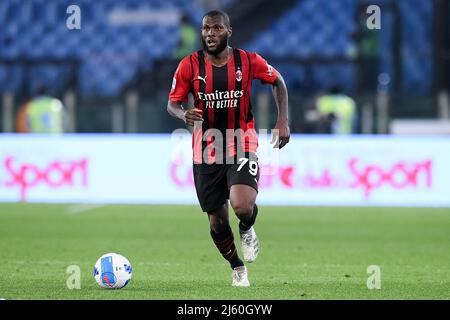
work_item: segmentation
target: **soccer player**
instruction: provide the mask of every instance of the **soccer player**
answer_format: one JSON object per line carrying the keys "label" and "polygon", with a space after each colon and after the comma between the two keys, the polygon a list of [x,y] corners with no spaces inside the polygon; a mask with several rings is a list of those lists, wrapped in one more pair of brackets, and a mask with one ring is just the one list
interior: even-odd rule
{"label": "soccer player", "polygon": [[[251,87],[253,78],[272,85],[272,90],[278,110],[278,118],[274,129],[275,146],[281,149],[289,142],[290,132],[288,121],[288,97],[286,85],[281,75],[259,55],[229,46],[232,29],[228,15],[219,9],[205,14],[202,20],[201,33],[203,49],[189,55],[180,62],[174,76],[167,106],[168,113],[193,127],[193,168],[196,191],[202,210],[207,213],[210,225],[210,234],[218,250],[232,267],[232,286],[249,286],[247,269],[237,252],[232,231],[229,224],[228,201],[239,220],[239,230],[243,257],[246,262],[254,262],[259,252],[259,242],[253,226],[259,210],[255,203],[258,190],[259,171],[257,153],[257,139],[251,105]],[[189,92],[194,95],[194,107],[185,109],[182,105],[186,102]]]}

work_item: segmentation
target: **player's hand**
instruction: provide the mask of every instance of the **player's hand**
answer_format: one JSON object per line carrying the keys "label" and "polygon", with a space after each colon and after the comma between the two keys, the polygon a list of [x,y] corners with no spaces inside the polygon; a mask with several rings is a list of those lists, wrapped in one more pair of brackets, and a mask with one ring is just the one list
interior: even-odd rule
{"label": "player's hand", "polygon": [[203,122],[202,114],[202,110],[197,108],[191,108],[184,112],[184,122],[190,126],[194,126],[194,123],[197,121]]}
{"label": "player's hand", "polygon": [[274,148],[278,148],[280,149],[282,148],[289,142],[290,138],[290,131],[289,127],[288,122],[287,120],[278,120],[273,131],[272,132],[272,139],[271,143],[275,143]]}

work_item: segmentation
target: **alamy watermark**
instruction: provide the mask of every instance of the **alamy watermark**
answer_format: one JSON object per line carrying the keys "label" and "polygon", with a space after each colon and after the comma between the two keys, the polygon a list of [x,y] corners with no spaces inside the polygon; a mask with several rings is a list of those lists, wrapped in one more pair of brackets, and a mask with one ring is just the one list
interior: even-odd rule
{"label": "alamy watermark", "polygon": [[81,11],[79,6],[77,5],[71,5],[67,7],[66,12],[69,15],[66,20],[66,25],[67,29],[72,30],[80,30],[81,28]]}
{"label": "alamy watermark", "polygon": [[81,289],[81,270],[79,266],[77,265],[69,265],[66,269],[66,274],[68,274],[69,275],[66,281],[66,285],[69,290],[80,289]]}
{"label": "alamy watermark", "polygon": [[373,30],[375,29],[380,30],[381,28],[381,10],[379,6],[377,5],[371,5],[367,7],[366,12],[366,13],[371,15],[366,19],[366,25],[369,30]]}
{"label": "alamy watermark", "polygon": [[381,289],[381,270],[379,266],[377,265],[369,265],[367,268],[367,274],[369,274],[369,276],[367,279],[367,288],[370,290],[377,289]]}
{"label": "alamy watermark", "polygon": [[171,159],[173,163],[182,164],[194,163],[196,164],[207,163],[228,164],[240,164],[251,161],[255,155],[257,161],[266,165],[262,175],[274,175],[278,173],[279,162],[280,142],[278,129],[274,129],[269,132],[267,129],[259,129],[258,132],[253,128],[245,130],[239,129],[232,129],[220,130],[212,128],[204,131],[202,129],[201,124],[196,124],[192,133],[186,129],[178,129],[172,132],[171,136],[172,148]]}

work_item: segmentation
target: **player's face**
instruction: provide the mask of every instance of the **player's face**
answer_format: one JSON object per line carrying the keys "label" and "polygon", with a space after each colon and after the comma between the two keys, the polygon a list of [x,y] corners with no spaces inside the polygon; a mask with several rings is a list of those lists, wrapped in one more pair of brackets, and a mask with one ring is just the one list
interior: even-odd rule
{"label": "player's face", "polygon": [[203,19],[201,31],[203,47],[207,53],[215,56],[219,54],[227,47],[228,43],[228,39],[231,35],[231,28],[227,28],[221,16],[215,17],[206,17]]}

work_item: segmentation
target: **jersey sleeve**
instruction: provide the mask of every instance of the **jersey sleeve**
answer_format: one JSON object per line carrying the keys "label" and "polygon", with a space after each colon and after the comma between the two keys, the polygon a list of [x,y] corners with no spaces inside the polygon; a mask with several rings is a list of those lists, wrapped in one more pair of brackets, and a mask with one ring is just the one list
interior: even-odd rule
{"label": "jersey sleeve", "polygon": [[251,56],[251,60],[252,66],[254,69],[253,78],[261,80],[262,83],[267,84],[273,84],[277,78],[277,70],[269,64],[266,60],[256,53],[252,53]]}
{"label": "jersey sleeve", "polygon": [[169,95],[169,100],[176,102],[186,102],[188,99],[188,94],[190,90],[191,86],[191,80],[192,76],[191,73],[190,58],[186,56],[179,64],[176,70],[173,78],[172,83],[171,89]]}

